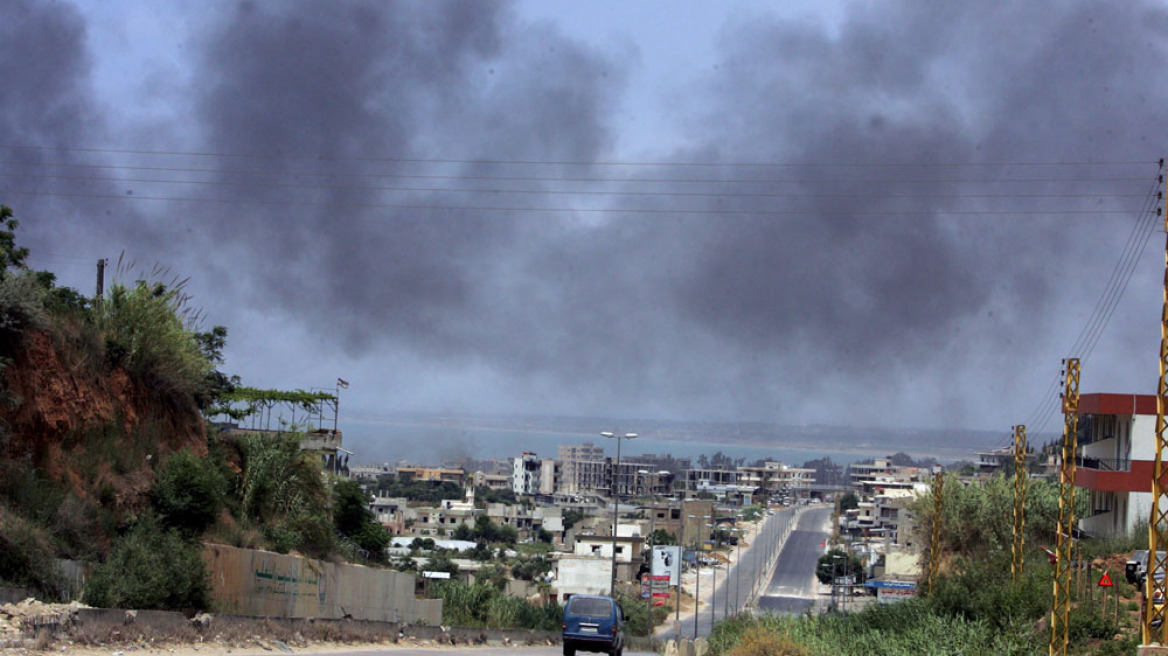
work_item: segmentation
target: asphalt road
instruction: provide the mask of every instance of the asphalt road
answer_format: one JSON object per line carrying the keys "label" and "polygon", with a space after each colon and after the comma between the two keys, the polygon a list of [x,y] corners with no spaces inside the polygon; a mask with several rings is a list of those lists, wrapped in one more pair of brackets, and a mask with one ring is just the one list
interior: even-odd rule
{"label": "asphalt road", "polygon": [[[436,646],[423,648],[375,647],[350,651],[329,651],[297,650],[296,654],[302,655],[337,656],[370,656],[376,654],[386,654],[390,656],[432,656],[443,653],[472,653],[477,656],[562,656],[562,647],[557,646],[527,647],[494,647]],[[627,656],[656,656],[654,652],[642,651],[632,651],[627,649],[623,653]],[[202,654],[215,654],[214,651],[203,651]],[[267,654],[278,654],[281,652],[263,652]],[[577,652],[586,656],[589,652]]]}
{"label": "asphalt road", "polygon": [[813,574],[818,559],[825,551],[824,545],[831,535],[827,530],[831,507],[812,508],[802,514],[780,553],[774,573],[758,601],[758,607],[761,612],[786,613],[800,613],[811,607],[818,596],[818,584]]}
{"label": "asphalt road", "polygon": [[[759,533],[749,540],[750,547],[736,554],[740,559],[736,566],[727,569],[725,562],[716,568],[704,567],[701,574],[700,596],[702,601],[698,621],[698,635],[708,635],[714,622],[734,613],[736,607],[740,610],[745,607],[757,588],[761,589],[761,583],[783,531],[787,529],[795,512],[795,508],[786,508],[765,519]],[[694,619],[692,615],[681,619],[681,636],[692,637],[694,633]],[[666,639],[675,637],[674,628],[657,633],[658,637]],[[695,591],[687,586],[687,591]]]}

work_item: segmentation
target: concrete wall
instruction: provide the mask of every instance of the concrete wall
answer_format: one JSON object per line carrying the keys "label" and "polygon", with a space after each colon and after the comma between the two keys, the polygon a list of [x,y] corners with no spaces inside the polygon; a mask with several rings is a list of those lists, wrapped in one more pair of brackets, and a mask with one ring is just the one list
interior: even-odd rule
{"label": "concrete wall", "polygon": [[353,565],[334,564],[306,558],[263,551],[240,549],[222,545],[206,545],[203,554],[210,573],[211,596],[217,612],[274,617],[350,619],[411,623],[420,621],[434,626],[442,622],[441,600],[415,599],[415,577],[410,574]]}

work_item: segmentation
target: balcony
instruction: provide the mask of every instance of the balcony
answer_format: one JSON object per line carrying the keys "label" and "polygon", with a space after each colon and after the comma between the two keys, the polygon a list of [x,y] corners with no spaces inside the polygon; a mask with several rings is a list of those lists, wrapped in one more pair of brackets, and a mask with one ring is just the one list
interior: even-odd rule
{"label": "balcony", "polygon": [[1098,491],[1129,492],[1151,492],[1153,462],[1142,460],[1127,460],[1080,458],[1077,463],[1076,487]]}
{"label": "balcony", "polygon": [[1080,468],[1091,469],[1110,472],[1130,472],[1132,460],[1128,459],[1108,459],[1079,456],[1076,461],[1076,466]]}

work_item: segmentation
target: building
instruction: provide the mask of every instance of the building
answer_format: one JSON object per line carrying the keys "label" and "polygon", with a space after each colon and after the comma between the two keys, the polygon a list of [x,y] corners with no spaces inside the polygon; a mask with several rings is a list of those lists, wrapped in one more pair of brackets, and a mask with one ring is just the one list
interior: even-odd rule
{"label": "building", "polygon": [[723,488],[729,486],[737,486],[739,482],[739,474],[738,469],[692,468],[684,471],[685,491],[690,492],[695,492],[717,488]]}
{"label": "building", "polygon": [[371,482],[376,482],[381,476],[392,476],[396,475],[396,467],[392,462],[372,465],[352,465],[350,468],[350,477],[358,481]]}
{"label": "building", "polygon": [[473,483],[475,487],[485,487],[491,490],[502,490],[511,489],[512,477],[510,474],[500,474],[488,473],[481,471],[476,471],[472,477]]}
{"label": "building", "polygon": [[1130,534],[1138,524],[1149,520],[1151,505],[1151,491],[1155,454],[1156,397],[1152,395],[1094,393],[1080,395],[1078,429],[1079,458],[1075,485],[1088,491],[1089,514],[1079,520],[1079,528],[1090,535],[1110,537]]}
{"label": "building", "polygon": [[769,493],[775,493],[792,492],[809,488],[815,483],[815,470],[793,467],[777,461],[767,461],[761,466],[744,466],[739,468],[739,484],[756,489],[762,489]]}
{"label": "building", "polygon": [[512,491],[517,495],[531,495],[538,494],[540,490],[542,467],[542,462],[535,453],[525,451],[521,456],[513,459],[512,478]]}
{"label": "building", "polygon": [[449,482],[464,487],[466,480],[466,472],[460,469],[453,469],[422,467],[397,467],[398,480],[404,483],[416,481],[439,482]]}
{"label": "building", "polygon": [[539,494],[549,496],[555,495],[561,491],[563,486],[563,467],[561,461],[552,459],[542,459],[541,464],[540,478],[538,490]]}
{"label": "building", "polygon": [[557,458],[562,464],[561,483],[557,490],[557,494],[572,495],[587,495],[608,490],[607,467],[604,449],[588,441],[581,445],[559,445]]}

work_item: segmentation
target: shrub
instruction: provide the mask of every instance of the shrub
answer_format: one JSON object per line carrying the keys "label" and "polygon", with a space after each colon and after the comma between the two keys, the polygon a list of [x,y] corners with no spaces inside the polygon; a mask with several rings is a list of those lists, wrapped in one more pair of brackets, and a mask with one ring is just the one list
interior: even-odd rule
{"label": "shrub", "polygon": [[54,601],[60,599],[62,592],[61,580],[49,535],[44,529],[20,517],[12,515],[0,508],[0,580],[34,591],[40,598]]}
{"label": "shrub", "polygon": [[111,608],[156,609],[206,609],[209,603],[207,572],[198,544],[186,541],[177,530],[165,528],[148,514],[115,543],[105,562],[96,567],[85,588],[83,601],[93,606]]}
{"label": "shrub", "polygon": [[155,391],[166,395],[199,394],[207,383],[212,367],[191,330],[195,320],[186,305],[188,298],[182,291],[184,281],[173,281],[170,287],[161,283],[149,284],[140,280],[133,288],[116,283],[111,289],[108,299],[100,305],[99,323],[105,335],[108,357],[113,364],[121,365]]}
{"label": "shrub", "polygon": [[787,637],[776,630],[757,625],[753,625],[745,630],[734,646],[725,652],[729,656],[809,656],[810,652],[793,642]]}
{"label": "shrub", "polygon": [[8,340],[25,331],[43,329],[49,324],[45,310],[45,289],[38,281],[36,275],[30,272],[24,272],[19,274],[0,277],[0,334]]}
{"label": "shrub", "polygon": [[165,527],[178,529],[188,536],[200,535],[214,524],[223,505],[226,482],[214,464],[185,449],[170,456],[160,469],[150,494],[152,503]]}

